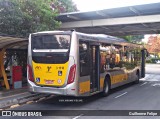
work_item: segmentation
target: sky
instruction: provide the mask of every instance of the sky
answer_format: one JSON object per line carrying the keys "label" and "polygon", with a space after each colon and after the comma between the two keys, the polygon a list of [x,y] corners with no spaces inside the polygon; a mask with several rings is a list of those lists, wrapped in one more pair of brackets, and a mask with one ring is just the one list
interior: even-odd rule
{"label": "sky", "polygon": [[143,42],[147,43],[148,42],[148,38],[151,36],[156,36],[158,34],[146,34],[145,36],[144,34],[144,39],[142,39],[142,43]]}
{"label": "sky", "polygon": [[143,42],[147,43],[148,42],[148,38],[152,35],[146,34],[148,35],[144,35],[144,39],[142,39],[142,43]]}
{"label": "sky", "polygon": [[77,6],[78,10],[83,11],[87,11],[100,10],[110,8],[122,7],[127,6],[137,5],[144,4],[155,3],[160,2],[160,0],[72,0]]}

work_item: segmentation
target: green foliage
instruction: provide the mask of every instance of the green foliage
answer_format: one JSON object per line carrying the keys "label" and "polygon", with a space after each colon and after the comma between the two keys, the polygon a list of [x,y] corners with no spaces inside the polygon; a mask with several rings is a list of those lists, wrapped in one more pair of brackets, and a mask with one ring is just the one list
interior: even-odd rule
{"label": "green foliage", "polygon": [[31,33],[41,31],[53,30],[59,27],[60,26],[60,22],[56,21],[55,18],[58,14],[59,12],[59,8],[57,7],[53,10],[52,6],[50,5],[54,3],[58,5],[56,6],[61,6],[67,9],[65,10],[69,12],[75,10],[75,6],[73,6],[73,4],[71,0],[0,0],[0,33],[11,35],[14,35],[22,37],[28,37],[28,34]]}
{"label": "green foliage", "polygon": [[131,42],[131,36],[122,36],[120,37],[126,40],[126,41]]}
{"label": "green foliage", "polygon": [[151,59],[152,63],[156,63],[159,59],[160,61],[160,58],[153,58]]}
{"label": "green foliage", "polygon": [[59,13],[72,12],[78,11],[77,7],[76,6],[72,1],[73,0],[55,0],[54,5],[53,4],[54,8],[57,8]]}
{"label": "green foliage", "polygon": [[140,64],[135,63],[137,62],[132,62],[124,61],[126,62],[122,61],[121,60],[122,67],[126,67],[126,69],[131,70],[129,69],[134,69],[135,67],[139,65]]}
{"label": "green foliage", "polygon": [[145,61],[147,62],[145,63],[152,63],[152,60],[150,59]]}
{"label": "green foliage", "polygon": [[0,32],[3,33],[11,35],[24,36],[22,37],[28,36],[29,33],[46,30],[53,30],[59,26],[59,22],[58,22],[54,20],[57,15],[56,11],[53,11],[50,7],[50,2],[45,0],[0,0],[0,27],[1,31]]}
{"label": "green foliage", "polygon": [[150,58],[152,59],[148,59],[147,58],[146,63],[154,63],[154,64],[158,62],[156,61],[160,61],[160,58]]}
{"label": "green foliage", "polygon": [[73,12],[78,11],[77,7],[76,6],[72,1],[73,0],[58,0],[62,2],[60,3],[64,3],[61,5],[65,6],[66,10],[66,12]]}
{"label": "green foliage", "polygon": [[123,36],[120,38],[122,38],[128,41],[128,42],[132,42],[137,43],[141,42],[141,41],[144,37],[144,35],[131,35],[127,36]]}

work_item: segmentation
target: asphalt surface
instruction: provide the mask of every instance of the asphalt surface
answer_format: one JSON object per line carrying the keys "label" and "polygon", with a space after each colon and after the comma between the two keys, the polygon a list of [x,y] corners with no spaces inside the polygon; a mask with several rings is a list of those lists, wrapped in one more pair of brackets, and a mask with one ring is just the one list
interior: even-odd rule
{"label": "asphalt surface", "polygon": [[[16,110],[53,110],[51,114],[60,115],[62,116],[47,117],[43,116],[42,117],[38,117],[38,119],[50,118],[63,119],[95,119],[99,118],[110,119],[150,119],[159,119],[159,117],[157,116],[101,116],[97,117],[93,116],[86,116],[91,112],[88,110],[160,110],[160,65],[147,65],[146,68],[146,77],[140,80],[140,83],[138,84],[131,83],[112,90],[110,95],[106,97],[102,97],[98,94],[87,98],[77,98],[73,97],[55,96],[51,97],[53,98],[43,100],[38,102],[34,102],[30,104],[23,105],[13,109]],[[63,115],[63,111],[56,111],[58,110],[74,110],[72,111],[71,111],[73,115],[71,116],[67,116]],[[113,115],[117,115],[118,112],[113,112]],[[5,117],[8,118],[18,118],[16,117]],[[27,117],[23,117],[27,119],[29,118]],[[80,111],[81,110],[87,110],[85,111]],[[92,114],[95,115],[94,111]],[[32,118],[36,118],[34,117],[29,117]],[[79,110],[77,111],[73,111],[75,110]]]}
{"label": "asphalt surface", "polygon": [[147,64],[146,67],[146,73],[149,74],[159,74],[160,76],[160,64]]}

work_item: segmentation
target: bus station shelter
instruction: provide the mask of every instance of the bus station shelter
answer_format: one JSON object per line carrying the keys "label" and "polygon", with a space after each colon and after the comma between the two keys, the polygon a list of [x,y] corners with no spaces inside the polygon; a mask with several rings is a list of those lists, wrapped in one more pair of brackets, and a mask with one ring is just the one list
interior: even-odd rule
{"label": "bus station shelter", "polygon": [[[26,54],[27,52],[28,39],[24,38],[20,38],[4,35],[0,35],[0,81],[1,85],[5,86],[7,90],[11,89],[9,81],[9,77],[7,75],[7,67],[11,59],[15,59],[13,57],[14,54],[18,54],[15,52],[23,52],[22,55],[23,58],[23,53],[25,52]],[[22,62],[26,62],[28,61],[24,61]],[[8,55],[7,53],[8,51]]]}
{"label": "bus station shelter", "polygon": [[148,4],[138,5],[123,7],[106,9],[93,11],[81,12],[63,13],[58,16],[57,15],[57,20],[62,22],[60,29],[61,30],[70,30],[74,29],[77,31],[85,33],[94,34],[105,34],[115,36],[137,35],[142,34],[158,34],[160,31],[160,3],[158,2],[159,3],[154,3]]}

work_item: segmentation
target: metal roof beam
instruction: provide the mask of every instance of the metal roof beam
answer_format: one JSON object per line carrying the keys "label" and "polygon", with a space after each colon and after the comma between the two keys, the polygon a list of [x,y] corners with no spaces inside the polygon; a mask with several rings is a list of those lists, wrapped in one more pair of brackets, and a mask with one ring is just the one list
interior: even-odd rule
{"label": "metal roof beam", "polygon": [[[145,29],[145,30],[128,30],[128,31],[125,31],[125,33],[128,33],[128,32],[145,32],[145,31],[154,31],[154,32],[157,31],[156,29]],[[108,34],[116,33],[119,32],[120,33],[121,31],[113,31],[113,32],[107,32]],[[123,32],[123,31],[122,32]]]}
{"label": "metal roof beam", "polygon": [[144,27],[148,28],[148,25],[147,25],[143,23],[141,23]]}
{"label": "metal roof beam", "polygon": [[[149,28],[148,25],[147,25],[143,23],[142,24],[143,26],[147,28]],[[153,31],[157,34],[158,34],[157,30],[155,29],[150,29]]]}
{"label": "metal roof beam", "polygon": [[67,15],[67,17],[75,20],[79,20],[81,19],[77,17],[72,15]]}
{"label": "metal roof beam", "polygon": [[132,7],[129,7],[130,10],[134,13],[140,16],[141,15],[139,11]]}
{"label": "metal roof beam", "polygon": [[131,17],[115,18],[104,19],[92,20],[88,20],[80,21],[70,22],[62,23],[61,28],[71,28],[86,27],[101,26],[105,26],[120,25],[130,24],[147,23],[151,23],[160,22],[160,15],[148,15],[146,16],[137,16]]}
{"label": "metal roof beam", "polygon": [[104,13],[101,11],[96,11],[96,15],[97,14],[103,17],[111,17],[109,15]]}

